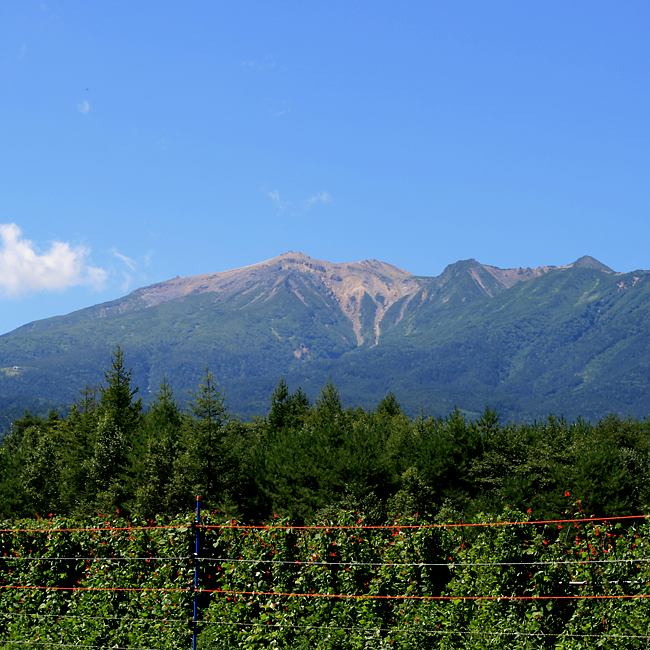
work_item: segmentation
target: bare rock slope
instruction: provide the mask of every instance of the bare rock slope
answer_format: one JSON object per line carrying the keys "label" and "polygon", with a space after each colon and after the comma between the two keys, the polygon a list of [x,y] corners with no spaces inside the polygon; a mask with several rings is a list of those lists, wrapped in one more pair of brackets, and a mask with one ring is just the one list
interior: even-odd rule
{"label": "bare rock slope", "polygon": [[[595,266],[612,271],[592,258],[585,257],[572,264],[561,267],[546,266],[535,268],[500,269],[471,260],[461,269],[456,268],[463,263],[452,264],[437,278],[419,277],[390,264],[373,259],[352,263],[332,263],[313,259],[303,253],[290,251],[282,255],[257,264],[226,271],[183,278],[179,277],[136,290],[127,297],[128,304],[115,305],[114,309],[152,307],[169,301],[182,299],[187,296],[213,292],[223,299],[238,294],[254,293],[259,286],[271,290],[264,299],[272,297],[274,288],[285,281],[288,275],[301,276],[313,285],[319,285],[336,300],[342,311],[350,320],[359,346],[364,342],[362,319],[365,301],[371,300],[374,305],[373,328],[375,346],[379,342],[383,318],[392,306],[405,298],[399,319],[412,298],[422,291],[421,300],[431,299],[443,290],[449,275],[458,270],[469,275],[481,295],[491,297],[519,282],[529,280],[556,269],[568,269],[575,265]],[[292,291],[304,302],[298,283],[293,282]],[[110,314],[112,310],[108,305],[105,314]]]}

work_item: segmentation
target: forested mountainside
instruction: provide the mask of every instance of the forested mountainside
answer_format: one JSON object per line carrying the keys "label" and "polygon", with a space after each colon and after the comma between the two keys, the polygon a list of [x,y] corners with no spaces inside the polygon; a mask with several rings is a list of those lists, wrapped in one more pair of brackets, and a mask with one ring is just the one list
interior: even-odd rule
{"label": "forested mountainside", "polygon": [[650,272],[617,273],[587,256],[568,266],[502,270],[470,259],[452,264],[438,277],[421,277],[376,260],[347,264],[333,264],[312,259],[300,253],[288,253],[272,260],[227,272],[175,279],[137,290],[121,299],[62,316],[31,323],[0,337],[0,401],[5,426],[26,407],[38,412],[71,404],[81,385],[98,386],[111,349],[120,344],[133,366],[134,380],[147,404],[164,375],[182,398],[194,389],[206,363],[227,392],[232,411],[244,417],[264,412],[270,393],[281,376],[292,386],[299,386],[313,400],[328,377],[338,387],[344,404],[370,408],[392,390],[406,413],[444,416],[456,406],[470,417],[478,417],[486,406],[496,409],[504,420],[531,421],[550,413],[596,421],[610,412],[642,418],[650,413]]}

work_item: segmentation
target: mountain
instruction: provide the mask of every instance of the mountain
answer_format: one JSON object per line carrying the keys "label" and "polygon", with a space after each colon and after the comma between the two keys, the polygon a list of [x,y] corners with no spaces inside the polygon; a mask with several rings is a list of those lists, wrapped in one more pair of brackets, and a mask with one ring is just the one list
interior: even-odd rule
{"label": "mountain", "polygon": [[0,337],[0,408],[47,399],[50,404],[70,403],[84,384],[99,385],[112,348],[120,343],[134,372],[134,379],[146,400],[165,374],[181,399],[195,387],[207,363],[224,388],[233,411],[242,415],[265,414],[272,389],[283,374],[291,387],[301,385],[312,398],[331,376],[347,404],[372,407],[391,389],[407,411],[444,415],[456,405],[472,415],[491,405],[506,419],[533,419],[552,413],[596,419],[611,411],[643,417],[650,414],[649,272],[617,273],[589,256],[562,267],[500,269],[471,259],[451,264],[437,277],[417,276],[378,260],[336,264],[316,260],[292,251],[265,262],[225,272],[174,279],[138,289],[123,298],[58,317],[33,322]]}

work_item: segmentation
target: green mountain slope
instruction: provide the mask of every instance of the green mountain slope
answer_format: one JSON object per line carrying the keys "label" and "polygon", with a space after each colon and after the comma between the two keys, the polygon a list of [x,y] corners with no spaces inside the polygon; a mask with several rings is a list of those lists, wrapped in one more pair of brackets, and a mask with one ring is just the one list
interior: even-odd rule
{"label": "green mountain slope", "polygon": [[408,411],[443,415],[456,405],[472,414],[490,405],[507,418],[533,419],[551,412],[596,419],[611,411],[642,417],[650,414],[649,272],[616,273],[588,256],[569,266],[502,270],[469,260],[450,265],[438,278],[418,277],[374,259],[350,265],[321,262],[296,252],[266,262],[222,273],[173,280],[137,290],[122,299],[63,316],[32,323],[0,337],[0,408],[42,400],[53,404],[70,403],[84,383],[99,384],[113,346],[122,345],[145,400],[165,374],[180,397],[195,386],[206,363],[225,388],[232,411],[244,415],[265,413],[270,393],[281,375],[313,396],[331,376],[347,403],[372,407],[391,389]]}
{"label": "green mountain slope", "polygon": [[[574,418],[580,415],[592,419],[601,417],[611,410],[640,417],[650,414],[648,394],[650,371],[650,274],[643,272],[615,275],[587,268],[575,268],[568,271],[554,271],[527,283],[521,283],[491,299],[476,302],[462,309],[441,310],[434,304],[426,304],[407,312],[401,322],[387,334],[382,345],[358,361],[356,377],[347,370],[350,383],[356,385],[370,368],[399,368],[399,373],[391,376],[390,387],[412,411],[420,406],[430,408],[432,394],[444,412],[455,405],[475,413],[490,405],[509,417],[533,419],[552,412]],[[343,389],[345,378],[341,377],[338,384]]]}

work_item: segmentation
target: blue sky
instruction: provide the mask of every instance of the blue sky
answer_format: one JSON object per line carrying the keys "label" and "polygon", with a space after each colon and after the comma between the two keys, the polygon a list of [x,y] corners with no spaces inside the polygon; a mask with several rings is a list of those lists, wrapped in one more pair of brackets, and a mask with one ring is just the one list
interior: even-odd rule
{"label": "blue sky", "polygon": [[501,267],[563,265],[588,253],[620,272],[649,267],[648,241],[650,237],[650,4],[646,2],[524,2],[435,2],[339,2],[335,0],[290,2],[49,1],[3,0],[0,11],[0,334],[28,322],[110,300],[149,283],[254,264],[293,249],[333,263],[378,258],[420,275],[438,275],[448,263],[470,258]]}

